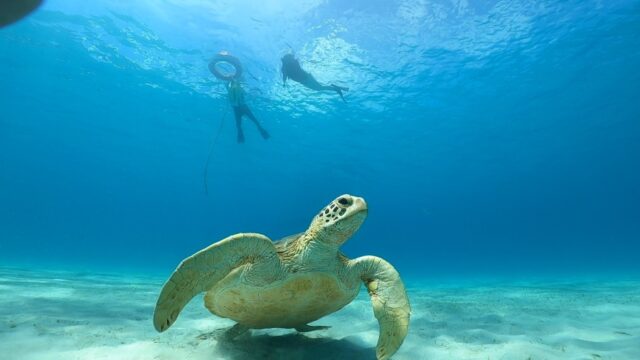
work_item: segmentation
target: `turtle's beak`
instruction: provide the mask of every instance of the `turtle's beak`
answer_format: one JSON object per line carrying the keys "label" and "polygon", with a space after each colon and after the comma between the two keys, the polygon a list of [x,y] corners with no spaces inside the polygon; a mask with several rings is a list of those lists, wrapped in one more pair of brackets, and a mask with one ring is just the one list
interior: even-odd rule
{"label": "turtle's beak", "polygon": [[361,211],[364,210],[364,211],[368,211],[368,207],[366,201],[362,198],[353,196],[354,205],[356,208],[357,209]]}
{"label": "turtle's beak", "polygon": [[354,215],[358,214],[366,216],[368,213],[368,207],[366,202],[363,198],[355,196],[350,196],[351,202],[352,200],[351,210],[351,214]]}

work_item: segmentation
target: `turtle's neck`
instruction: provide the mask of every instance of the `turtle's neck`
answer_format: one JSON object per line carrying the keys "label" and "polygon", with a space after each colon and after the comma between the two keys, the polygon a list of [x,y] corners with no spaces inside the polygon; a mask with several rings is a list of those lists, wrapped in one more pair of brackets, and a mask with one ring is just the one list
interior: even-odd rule
{"label": "turtle's neck", "polygon": [[338,252],[338,246],[330,242],[325,240],[318,236],[308,235],[305,240],[306,241],[307,251],[310,256],[316,257],[333,256]]}
{"label": "turtle's neck", "polygon": [[325,241],[322,236],[323,234],[313,229],[309,229],[299,237],[286,251],[291,258],[295,258],[307,264],[316,263],[325,263],[330,260],[336,258],[338,253],[338,247],[329,241]]}

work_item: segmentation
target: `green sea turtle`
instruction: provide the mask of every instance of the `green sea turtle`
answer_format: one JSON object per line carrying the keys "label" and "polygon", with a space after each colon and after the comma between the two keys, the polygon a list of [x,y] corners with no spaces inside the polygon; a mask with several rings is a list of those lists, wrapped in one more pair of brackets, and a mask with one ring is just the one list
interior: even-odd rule
{"label": "green sea turtle", "polygon": [[234,320],[238,323],[228,331],[233,338],[251,329],[276,328],[293,328],[299,331],[308,331],[326,328],[308,324],[349,304],[359,293],[361,283],[365,284],[371,297],[374,313],[379,322],[380,330],[376,353],[378,359],[387,359],[398,350],[408,331],[410,307],[404,285],[394,267],[384,260],[373,256],[365,256],[350,260],[339,251],[340,246],[357,231],[367,216],[367,205],[363,198],[342,194],[315,216],[307,230],[303,233],[287,237],[275,243],[265,236],[257,233],[241,233],[226,238],[207,247],[182,261],[163,287],[157,302],[154,315],[154,325],[157,332],[165,331],[174,323],[183,307],[197,294],[205,292],[204,302],[208,310],[216,315]]}

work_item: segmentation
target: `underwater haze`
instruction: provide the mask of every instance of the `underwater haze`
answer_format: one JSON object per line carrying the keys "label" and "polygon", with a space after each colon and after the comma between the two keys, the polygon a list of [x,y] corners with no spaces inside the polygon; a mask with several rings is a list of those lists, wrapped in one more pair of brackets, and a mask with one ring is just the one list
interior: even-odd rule
{"label": "underwater haze", "polygon": [[[393,359],[640,359],[640,93],[640,1],[636,0],[396,0],[386,1],[286,0],[229,0],[97,1],[49,0],[26,18],[0,29],[0,299],[0,350],[22,359],[170,359],[174,358],[373,359],[378,330],[366,291],[329,321],[330,333],[306,336],[266,333],[229,344],[205,332],[232,324],[210,314],[195,299],[171,331],[155,334],[150,318],[163,281],[184,258],[228,235],[255,231],[275,240],[304,231],[318,211],[342,193],[362,196],[368,203],[368,220],[342,248],[346,256],[378,255],[393,264],[408,285],[413,310],[409,336]],[[247,103],[271,137],[265,141],[250,120],[243,120],[245,143],[237,143],[235,121],[224,84],[209,71],[208,62],[223,49],[242,61]],[[283,87],[280,58],[290,52],[321,82],[348,87],[344,102],[334,92],[316,92],[290,80]],[[104,298],[96,297],[95,289],[113,288]],[[114,306],[100,313],[103,301]]]}
{"label": "underwater haze", "polygon": [[[583,270],[639,269],[640,257],[640,72],[639,1],[514,2],[364,2],[346,5],[341,2],[189,2],[49,1],[31,17],[0,32],[2,87],[0,209],[2,260],[164,268],[182,258],[184,249],[194,249],[237,232],[262,232],[275,239],[305,230],[315,212],[341,193],[361,195],[369,202],[370,216],[356,238],[346,244],[346,252],[383,254],[411,273],[448,272]],[[273,137],[264,142],[246,122],[247,144],[236,145],[234,123],[223,84],[208,71],[208,60],[224,48],[244,63],[249,104]],[[332,94],[317,94],[296,84],[282,87],[279,59],[291,46],[305,67],[322,81],[336,81],[351,88],[345,104]],[[223,128],[209,162],[208,195],[204,193],[203,172],[209,149],[221,121]]]}

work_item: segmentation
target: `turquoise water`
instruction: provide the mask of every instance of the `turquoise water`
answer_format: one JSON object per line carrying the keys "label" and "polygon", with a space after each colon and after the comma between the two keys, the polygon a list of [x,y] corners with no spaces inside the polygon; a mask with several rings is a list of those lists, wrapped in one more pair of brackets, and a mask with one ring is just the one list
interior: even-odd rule
{"label": "turquoise water", "polygon": [[[476,294],[477,278],[517,281],[589,277],[598,304],[619,288],[608,283],[637,279],[640,268],[640,40],[640,1],[327,1],[313,0],[253,1],[94,1],[50,0],[30,16],[0,30],[0,262],[7,280],[15,269],[32,269],[34,278],[56,279],[46,271],[136,274],[145,291],[155,291],[183,258],[214,242],[237,232],[260,232],[274,240],[306,230],[313,216],[338,195],[348,193],[366,198],[369,218],[342,250],[351,258],[369,254],[382,256],[396,267],[424,306],[414,304],[414,318],[423,318],[429,333],[408,342],[403,359],[415,358],[423,341],[440,345],[430,326],[439,313],[431,297],[420,296],[433,284],[453,277],[456,286]],[[250,121],[243,120],[245,143],[237,144],[234,120],[224,84],[208,71],[209,60],[224,49],[242,61],[247,103],[271,137],[265,141]],[[314,92],[290,80],[283,87],[279,59],[290,50],[319,81],[348,87],[344,102],[333,92]],[[619,323],[606,330],[610,336],[638,336],[637,324]],[[598,355],[632,359],[640,357],[637,345],[627,352]],[[599,317],[591,317],[591,326],[574,319],[574,329],[596,329]],[[539,350],[532,358],[562,358],[562,354]],[[147,325],[153,303],[135,314]],[[614,310],[615,314],[640,314],[623,304]],[[476,327],[486,330],[495,318],[481,318]],[[511,360],[515,348],[491,353]],[[29,298],[28,279],[17,288]],[[480,352],[448,354],[471,359]],[[474,298],[486,308],[498,301]],[[574,358],[598,352],[588,346]],[[23,324],[4,313],[5,324]],[[135,299],[152,302],[158,292]],[[376,345],[365,335],[357,344]],[[569,288],[584,290],[582,279]],[[465,338],[453,336],[464,350]],[[550,351],[561,351],[553,338]],[[580,341],[610,341],[601,337]]]}
{"label": "turquoise water", "polygon": [[[243,2],[145,2],[132,5],[104,1],[81,5],[73,1],[49,1],[33,16],[0,31],[3,87],[0,152],[0,227],[2,260],[163,269],[180,260],[185,252],[239,231],[257,231],[276,239],[305,229],[314,213],[341,193],[360,195],[369,201],[370,213],[367,223],[345,249],[350,254],[383,254],[407,272],[417,274],[531,271],[590,270],[637,270],[640,230],[640,123],[639,90],[640,38],[636,37],[640,10],[638,1],[588,2],[451,2],[365,2],[348,6],[337,2],[298,2],[248,6]],[[245,120],[246,144],[236,145],[234,125],[224,86],[208,72],[207,63],[222,48],[234,53],[244,64],[247,102],[273,137],[265,142]],[[305,68],[321,80],[351,87],[344,104],[333,93],[319,94],[294,83],[282,88],[279,59],[291,46]],[[209,165],[207,197],[203,184],[204,167],[211,144],[222,125]]]}

